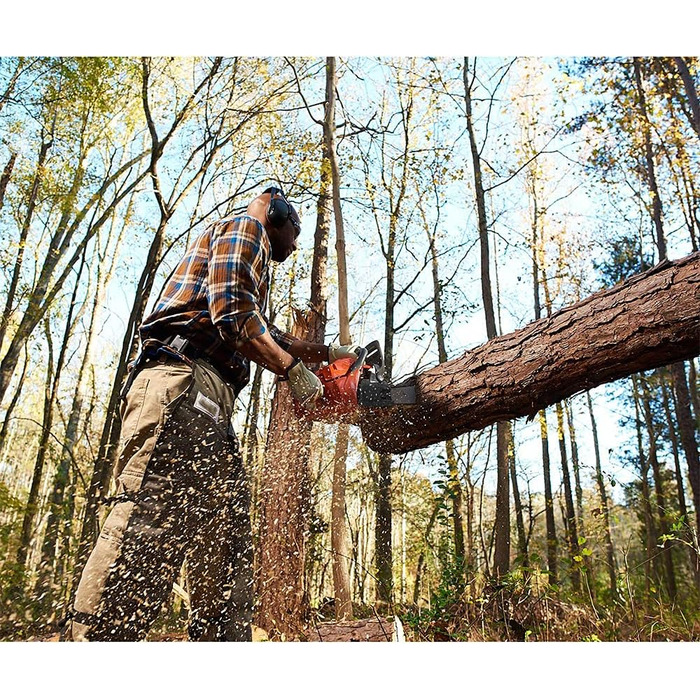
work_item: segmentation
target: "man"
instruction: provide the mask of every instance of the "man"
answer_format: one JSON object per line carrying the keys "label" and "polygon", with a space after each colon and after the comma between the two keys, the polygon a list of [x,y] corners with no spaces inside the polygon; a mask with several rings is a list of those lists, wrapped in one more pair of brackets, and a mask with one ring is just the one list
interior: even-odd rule
{"label": "man", "polygon": [[270,326],[265,316],[271,260],[282,263],[294,252],[301,226],[297,213],[278,188],[270,188],[250,203],[245,215],[217,221],[194,240],[168,280],[154,310],[140,328],[142,348],[123,390],[122,427],[115,474],[118,488],[115,502],[81,577],[65,637],[74,640],[143,640],[170,592],[186,555],[190,600],[189,639],[196,640],[249,641],[251,637],[252,599],[252,550],[249,517],[249,492],[232,420],[235,397],[248,381],[250,360],[287,379],[292,393],[302,404],[315,402],[324,393],[320,381],[304,364],[357,356],[352,347],[308,343]]}

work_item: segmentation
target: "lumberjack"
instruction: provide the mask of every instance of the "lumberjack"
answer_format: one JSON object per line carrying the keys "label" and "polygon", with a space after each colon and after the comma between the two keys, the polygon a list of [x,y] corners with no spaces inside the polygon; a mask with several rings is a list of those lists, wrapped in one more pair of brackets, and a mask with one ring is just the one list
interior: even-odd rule
{"label": "lumberjack", "polygon": [[271,187],[249,204],[245,215],[217,221],[194,240],[168,280],[153,312],[140,327],[141,352],[131,367],[122,395],[122,425],[116,470],[117,492],[113,507],[83,571],[63,638],[78,641],[143,639],[169,593],[186,556],[190,599],[188,635],[191,640],[251,641],[252,592],[252,549],[249,516],[249,491],[232,420],[235,398],[248,381],[250,360],[287,379],[293,397],[304,406],[312,406],[323,394],[322,383],[303,363],[334,362],[343,358],[358,359],[355,347],[308,343],[278,330],[265,319],[270,261],[283,262],[294,252],[301,227],[298,214],[279,189]]}

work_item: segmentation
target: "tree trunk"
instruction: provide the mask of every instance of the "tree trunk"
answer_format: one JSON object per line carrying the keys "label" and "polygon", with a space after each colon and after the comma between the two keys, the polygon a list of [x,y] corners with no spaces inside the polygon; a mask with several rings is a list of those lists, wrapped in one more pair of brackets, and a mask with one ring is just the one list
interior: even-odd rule
{"label": "tree trunk", "polygon": [[[641,397],[645,423],[649,441],[649,462],[651,463],[655,489],[655,498],[657,506],[657,514],[662,536],[671,534],[670,524],[668,519],[665,492],[665,486],[658,457],[656,430],[654,426],[651,408],[651,402],[649,386],[645,377],[639,376],[642,387],[642,397]],[[666,541],[661,543],[665,572],[666,585],[667,591],[671,599],[676,598],[677,590],[670,543]]]}
{"label": "tree trunk", "polygon": [[592,401],[589,392],[586,392],[588,406],[591,423],[594,447],[596,479],[601,505],[602,514],[604,525],[604,532],[606,548],[606,553],[608,573],[610,581],[610,589],[611,595],[614,600],[618,598],[617,587],[617,577],[613,546],[611,537],[610,520],[607,495],[603,476],[596,420],[594,415]]}
{"label": "tree trunk", "polygon": [[[578,534],[580,542],[586,542],[587,538],[584,524],[583,495],[580,476],[580,465],[578,453],[578,448],[572,410],[570,401],[566,401],[565,406],[566,420],[569,433],[569,439],[571,447],[571,460],[574,474],[576,515],[576,521]],[[593,561],[590,556],[588,559],[582,559],[582,566],[589,593],[592,599],[595,600],[595,588],[592,584],[594,579],[593,568]]]}
{"label": "tree trunk", "polygon": [[25,347],[25,358],[15,391],[12,397],[3,417],[3,421],[0,427],[0,460],[2,460],[6,441],[8,436],[11,418],[22,392],[24,380],[29,362],[28,352]]}
{"label": "tree trunk", "polygon": [[521,561],[521,566],[526,569],[529,567],[528,546],[523,514],[523,508],[517,478],[516,470],[515,447],[511,430],[511,438],[508,451],[509,469],[512,486],[516,517],[516,526],[518,538],[518,550]]}
{"label": "tree trunk", "polygon": [[[467,124],[473,168],[480,246],[480,275],[487,334],[489,340],[495,338],[497,334],[490,274],[489,231],[486,213],[486,206],[481,167],[481,161],[475,135],[472,110],[472,83],[469,79],[469,62],[465,56],[463,75]],[[508,456],[508,444],[511,428],[500,422],[497,427],[497,486],[495,532],[494,572],[496,576],[503,576],[508,572],[510,555],[510,506]]]}
{"label": "tree trunk", "polygon": [[[648,475],[649,463],[643,449],[642,440],[642,420],[640,414],[640,393],[636,374],[632,379],[638,454],[639,461],[642,493],[642,506],[645,535],[646,558],[644,562],[647,594],[649,596],[652,580],[652,566],[655,573],[658,572],[658,565],[655,555],[655,549],[657,541],[656,529],[651,508],[651,499]],[[659,581],[658,573],[654,578]]]}
{"label": "tree trunk", "polygon": [[[695,529],[690,522],[687,506],[684,481],[680,461],[680,446],[678,442],[677,428],[671,410],[671,401],[666,384],[667,376],[665,373],[659,377],[662,392],[664,412],[672,448],[676,483],[676,488],[680,515],[685,526],[686,533],[690,536],[690,541],[694,544],[697,539],[694,535]],[[697,583],[700,587],[700,554],[695,547],[690,546],[688,550],[690,565]]]}
{"label": "tree trunk", "polygon": [[[332,494],[331,538],[333,554],[333,574],[336,620],[347,620],[352,618],[352,596],[350,576],[351,546],[346,520],[346,469],[349,439],[349,429],[347,425],[339,425],[335,446]],[[348,291],[344,225],[340,195],[340,170],[336,153],[335,130],[336,72],[335,57],[328,57],[326,64],[326,107],[324,119],[324,143],[325,149],[322,170],[326,167],[326,158],[330,166],[330,174],[336,235],[336,252],[338,272],[338,295],[340,343],[344,345],[351,343],[348,306]],[[322,181],[326,179],[322,173]]]}
{"label": "tree trunk", "polygon": [[425,563],[425,553],[428,546],[429,538],[441,507],[441,501],[437,498],[429,519],[423,539],[417,564],[413,595],[413,604],[418,606],[420,597],[420,590],[422,579],[422,575]]}
{"label": "tree trunk", "polygon": [[4,204],[4,197],[16,160],[17,155],[15,153],[11,153],[9,160],[3,170],[2,176],[0,178],[0,211]]}
{"label": "tree trunk", "polygon": [[[459,477],[457,456],[453,440],[447,440],[445,445],[448,468],[448,481],[447,485],[452,507],[452,516],[453,520],[455,557],[460,574],[460,582],[462,582],[465,563],[465,556],[463,510],[463,496],[462,485]],[[442,304],[442,285],[440,280],[438,256],[436,244],[436,235],[437,222],[431,232],[422,204],[419,200],[418,205],[428,237],[431,262],[433,285],[433,296],[436,336],[438,348],[438,359],[440,363],[448,360],[445,338]]]}
{"label": "tree trunk", "polygon": [[[45,161],[54,139],[43,140],[39,153],[34,177],[20,234],[17,246],[17,252],[3,312],[0,322],[0,349],[3,344],[13,310],[17,288],[19,284],[26,244],[40,188],[43,178]],[[6,173],[9,180],[8,165],[3,176],[3,181]],[[2,194],[4,195],[4,186]],[[11,163],[15,162],[11,159]]]}
{"label": "tree trunk", "polygon": [[34,466],[30,490],[23,518],[20,539],[16,555],[16,562],[22,570],[26,571],[30,549],[30,544],[33,537],[32,527],[38,508],[39,494],[43,473],[45,458],[50,436],[54,398],[55,381],[53,381],[54,371],[58,372],[58,368],[54,366],[53,345],[50,326],[50,320],[48,315],[45,320],[45,332],[48,349],[46,382],[44,388],[44,399],[43,416],[39,444]]}
{"label": "tree trunk", "polygon": [[659,261],[664,260],[667,256],[666,244],[662,219],[662,207],[656,179],[651,134],[651,128],[647,112],[645,94],[642,82],[641,67],[640,61],[636,56],[633,60],[638,103],[641,115],[647,175],[647,180],[652,201],[651,215],[654,223],[656,235],[656,243],[659,255]]}
{"label": "tree trunk", "polygon": [[311,423],[306,419],[296,415],[288,386],[285,382],[278,382],[273,403],[264,467],[261,475],[258,554],[255,570],[255,585],[257,602],[256,624],[265,630],[272,640],[304,638],[309,612],[309,602],[304,590],[304,567],[309,514],[309,484],[307,468],[310,449]]}
{"label": "tree trunk", "polygon": [[541,442],[545,499],[546,532],[547,538],[547,553],[548,581],[550,585],[556,585],[558,581],[558,569],[557,540],[551,474],[551,467],[548,436],[547,415],[545,409],[539,411],[540,434]]}
{"label": "tree trunk", "polygon": [[690,105],[692,117],[691,124],[697,135],[700,137],[700,101],[698,98],[696,87],[687,65],[683,57],[674,57],[674,61],[679,74],[683,82],[685,88],[688,101]]}
{"label": "tree trunk", "polygon": [[580,567],[577,561],[579,554],[578,534],[569,467],[565,440],[563,418],[563,410],[561,402],[557,402],[556,407],[558,441],[559,445],[565,498],[565,528],[570,558],[572,586],[576,592],[580,592]]}
{"label": "tree trunk", "polygon": [[695,424],[690,407],[690,397],[683,363],[674,363],[671,368],[676,400],[676,408],[682,447],[685,454],[689,479],[693,496],[693,501],[696,517],[696,531],[700,537],[700,461],[695,433]]}
{"label": "tree trunk", "polygon": [[586,389],[630,375],[697,355],[700,329],[700,253],[695,253],[676,262],[666,261],[608,290],[604,290],[513,333],[496,338],[456,359],[427,370],[413,378],[419,398],[417,404],[367,410],[358,420],[368,445],[374,449],[399,453],[426,446],[499,421],[524,416],[534,416],[538,410]]}

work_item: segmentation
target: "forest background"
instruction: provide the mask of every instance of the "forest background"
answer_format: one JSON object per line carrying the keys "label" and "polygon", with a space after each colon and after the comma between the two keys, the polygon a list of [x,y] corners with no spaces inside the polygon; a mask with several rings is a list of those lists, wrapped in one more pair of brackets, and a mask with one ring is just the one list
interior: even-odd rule
{"label": "forest background", "polygon": [[[272,306],[281,326],[309,298],[313,242],[321,191],[326,60],[275,57],[255,59],[22,59],[2,58],[3,278],[3,364],[14,344],[19,350],[3,396],[3,585],[13,592],[6,628],[9,639],[38,633],[37,625],[56,622],[67,596],[125,331],[133,332],[135,298],[148,308],[187,240],[205,221],[243,207],[249,194],[274,181],[283,185],[292,201],[303,203],[304,233],[295,262],[276,270]],[[336,139],[349,271],[349,303],[355,340],[385,337],[387,268],[396,269],[393,371],[395,377],[440,361],[440,313],[445,354],[451,358],[487,340],[474,174],[478,166],[485,181],[491,280],[499,334],[521,327],[537,316],[533,283],[536,274],[541,315],[552,312],[660,260],[649,177],[649,145],[662,211],[667,256],[675,260],[697,249],[698,142],[687,86],[674,59],[427,59],[338,58]],[[548,580],[541,423],[514,422],[512,464],[521,504],[513,503],[509,593],[558,609],[558,633],[543,625],[529,630],[528,638],[697,639],[697,590],[692,573],[694,511],[684,453],[673,433],[677,423],[671,381],[660,370],[601,388],[549,412],[553,522],[559,534],[559,581],[553,588]],[[474,638],[474,624],[463,625],[464,602],[484,609],[483,590],[493,568],[496,450],[495,427],[456,440],[452,465],[445,445],[398,456],[391,465],[394,601],[415,638]],[[348,522],[352,543],[352,599],[362,607],[377,602],[373,539],[377,465],[351,430],[348,460]],[[329,532],[333,428],[315,427],[311,496],[320,531],[312,533],[307,569],[312,608],[333,596]],[[240,433],[252,477],[262,466],[273,386],[264,374],[239,401]],[[456,484],[467,494],[461,511],[473,524],[465,546],[473,560],[459,563],[454,523]],[[335,261],[330,238],[327,339],[338,337]],[[563,476],[568,460],[579,536],[571,542]],[[482,638],[503,638],[513,631],[489,614],[478,618]],[[609,576],[607,530],[616,564],[614,584]],[[697,391],[693,362],[686,364],[689,391]],[[683,59],[697,87],[697,58]],[[666,487],[664,508],[659,507],[656,477]],[[396,233],[392,260],[382,235]],[[164,200],[155,195],[154,170],[161,179]],[[465,95],[472,89],[472,135]],[[596,460],[593,425],[601,438]],[[649,474],[654,449],[659,470]]]}

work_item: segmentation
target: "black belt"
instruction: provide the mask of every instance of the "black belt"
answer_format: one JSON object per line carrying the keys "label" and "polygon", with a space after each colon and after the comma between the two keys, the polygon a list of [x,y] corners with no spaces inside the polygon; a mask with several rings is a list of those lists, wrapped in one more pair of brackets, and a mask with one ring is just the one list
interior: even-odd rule
{"label": "black belt", "polygon": [[198,359],[204,356],[205,354],[202,350],[192,343],[192,341],[180,335],[174,335],[160,341],[163,345],[173,349],[178,353],[192,360]]}
{"label": "black belt", "polygon": [[145,339],[142,344],[142,348],[137,358],[130,366],[130,371],[120,396],[125,397],[134,379],[138,367],[145,359],[162,357],[164,355],[175,359],[192,361],[202,359],[218,374],[225,383],[232,385],[238,394],[247,383],[249,378],[249,370],[246,366],[239,369],[231,367],[222,367],[202,350],[185,337],[179,335],[175,335],[161,339],[155,338]]}

